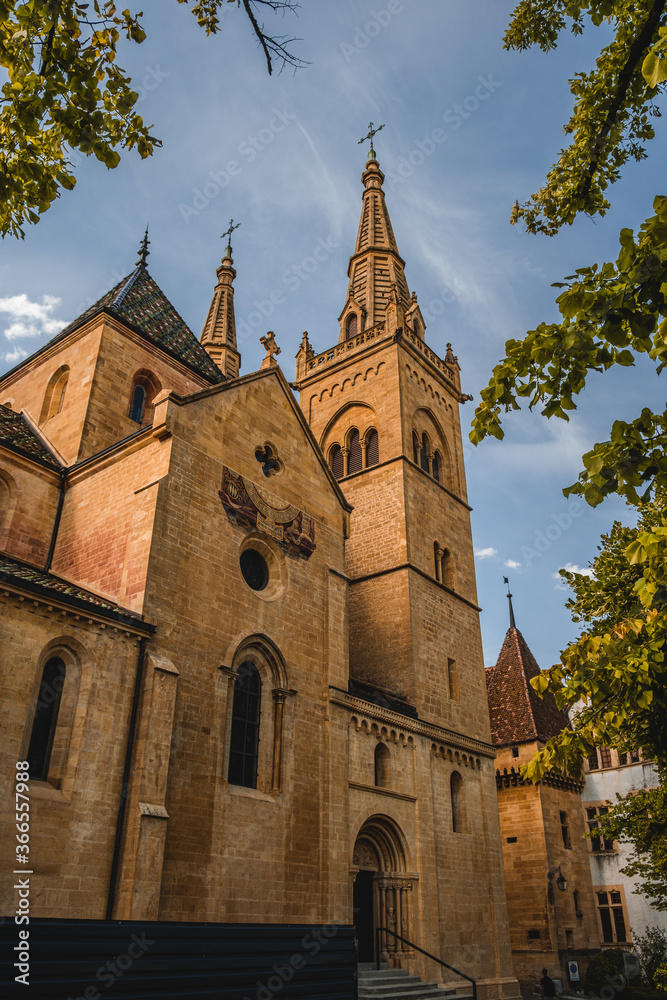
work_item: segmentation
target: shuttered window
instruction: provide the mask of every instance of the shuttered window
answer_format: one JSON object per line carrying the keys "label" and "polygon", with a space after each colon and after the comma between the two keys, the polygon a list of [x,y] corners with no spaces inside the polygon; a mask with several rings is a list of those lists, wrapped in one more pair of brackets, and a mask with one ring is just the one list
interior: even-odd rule
{"label": "shuttered window", "polygon": [[429,471],[429,462],[428,458],[429,446],[428,436],[424,433],[422,436],[422,440],[420,452],[420,464],[422,469],[427,472]]}
{"label": "shuttered window", "polygon": [[356,429],[350,434],[349,447],[348,474],[352,474],[362,470],[362,452],[359,433]]}
{"label": "shuttered window", "polygon": [[340,446],[336,444],[331,448],[330,455],[330,464],[334,477],[339,481],[344,475],[344,458],[342,450]]}
{"label": "shuttered window", "polygon": [[440,453],[436,451],[433,457],[432,464],[432,473],[433,477],[436,481],[440,482],[441,470],[441,458]]}
{"label": "shuttered window", "polygon": [[419,464],[419,455],[420,449],[419,440],[416,433],[413,432],[413,460],[415,464]]}
{"label": "shuttered window", "polygon": [[346,337],[348,340],[353,338],[357,335],[358,329],[358,319],[356,314],[352,314],[347,318]]}
{"label": "shuttered window", "polygon": [[369,433],[367,440],[366,459],[366,467],[378,464],[379,460],[379,441],[377,431],[373,430]]}

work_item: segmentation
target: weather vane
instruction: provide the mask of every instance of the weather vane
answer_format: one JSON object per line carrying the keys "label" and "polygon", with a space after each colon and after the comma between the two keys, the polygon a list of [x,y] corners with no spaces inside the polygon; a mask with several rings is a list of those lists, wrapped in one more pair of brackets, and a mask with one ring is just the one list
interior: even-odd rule
{"label": "weather vane", "polygon": [[231,218],[228,230],[222,234],[221,238],[228,237],[227,248],[231,252],[231,236],[236,229],[242,224],[240,223],[234,224],[234,220]]}
{"label": "weather vane", "polygon": [[150,253],[148,246],[150,242],[148,239],[148,224],[147,224],[144,236],[140,246],[139,257],[137,262],[137,266],[146,267],[147,261],[147,257]]}
{"label": "weather vane", "polygon": [[369,124],[369,131],[367,135],[361,139],[360,139],[358,144],[363,144],[366,140],[370,139],[370,152],[374,155],[373,139],[374,135],[380,131],[386,126],[383,124],[376,128],[375,129],[372,120]]}

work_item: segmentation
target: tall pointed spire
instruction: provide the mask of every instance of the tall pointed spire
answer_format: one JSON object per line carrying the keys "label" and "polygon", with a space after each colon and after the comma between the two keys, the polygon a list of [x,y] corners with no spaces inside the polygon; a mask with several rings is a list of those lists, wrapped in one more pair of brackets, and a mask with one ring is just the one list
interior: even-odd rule
{"label": "tall pointed spire", "polygon": [[[349,287],[345,306],[339,318],[341,322],[341,342],[349,336],[349,326],[353,315],[352,326],[358,333],[385,321],[385,313],[390,302],[399,307],[399,315],[409,311],[413,303],[404,274],[405,263],[399,253],[386,205],[382,185],[384,177],[372,148],[361,179],[364,185],[361,216],[355,249],[348,266]],[[371,128],[373,134],[380,130]]]}
{"label": "tall pointed spire", "polygon": [[231,234],[240,224],[235,224],[231,220],[229,229],[221,236],[229,238],[222,260],[216,272],[218,280],[200,340],[201,344],[215,363],[227,377],[236,378],[239,373],[241,356],[237,348],[235,321],[233,283],[236,273],[233,264],[231,245]]}
{"label": "tall pointed spire", "polygon": [[144,236],[140,246],[139,257],[136,263],[136,267],[146,268],[147,264],[147,258],[150,253],[148,249],[150,242],[148,239],[148,224],[147,224]]}

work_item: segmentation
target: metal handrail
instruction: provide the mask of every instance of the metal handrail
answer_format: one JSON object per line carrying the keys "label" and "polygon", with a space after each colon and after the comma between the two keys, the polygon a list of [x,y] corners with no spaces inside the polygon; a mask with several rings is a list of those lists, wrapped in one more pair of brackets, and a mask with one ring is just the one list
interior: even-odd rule
{"label": "metal handrail", "polygon": [[376,962],[377,969],[380,970],[381,966],[380,933],[386,933],[390,934],[395,938],[405,943],[412,949],[417,951],[448,969],[471,983],[473,991],[473,1000],[477,1000],[477,985],[475,980],[471,977],[426,951],[407,939],[387,928],[379,926],[376,930],[376,953],[377,957]]}

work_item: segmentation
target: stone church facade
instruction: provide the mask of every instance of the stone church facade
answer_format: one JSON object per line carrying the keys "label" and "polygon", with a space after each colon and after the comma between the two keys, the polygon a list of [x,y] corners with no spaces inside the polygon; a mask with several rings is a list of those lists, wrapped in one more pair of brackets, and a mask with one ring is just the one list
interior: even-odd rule
{"label": "stone church facade", "polygon": [[[328,349],[315,353],[305,333],[292,386],[276,364],[273,334],[263,339],[268,354],[259,371],[241,376],[235,330],[232,250],[224,255],[202,337],[197,340],[148,272],[146,241],[134,271],[53,340],[0,379],[0,564],[3,773],[12,777],[18,760],[31,762],[31,909],[35,916],[277,923],[356,923],[360,959],[372,958],[375,927],[387,927],[381,947],[391,964],[430,974],[411,941],[479,980],[480,999],[519,995],[512,971],[495,774],[480,636],[459,414],[462,395],[458,363],[449,347],[442,359],[425,343],[423,316],[408,286],[384,200],[382,172],[372,152],[364,170],[361,221],[348,272],[349,292]],[[13,868],[13,822],[3,798],[3,871]],[[3,912],[15,911],[11,878],[3,890]]]}

